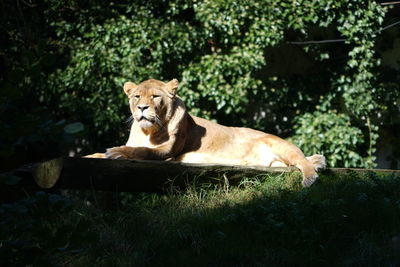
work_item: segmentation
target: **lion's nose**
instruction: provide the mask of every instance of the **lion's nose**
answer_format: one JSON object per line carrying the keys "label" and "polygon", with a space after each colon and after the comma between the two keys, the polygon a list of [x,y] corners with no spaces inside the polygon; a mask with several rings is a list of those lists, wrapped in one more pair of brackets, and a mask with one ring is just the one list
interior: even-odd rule
{"label": "lion's nose", "polygon": [[137,108],[142,111],[142,112],[148,108],[150,107],[147,105],[138,105]]}

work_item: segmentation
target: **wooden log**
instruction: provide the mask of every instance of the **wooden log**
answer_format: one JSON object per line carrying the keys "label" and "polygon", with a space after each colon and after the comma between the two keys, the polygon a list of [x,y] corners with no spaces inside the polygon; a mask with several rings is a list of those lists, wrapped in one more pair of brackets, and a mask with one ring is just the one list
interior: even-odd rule
{"label": "wooden log", "polygon": [[[293,167],[282,168],[278,167],[273,168],[260,166],[233,166],[209,164],[192,164],[168,161],[128,160],[118,160],[87,158],[76,158],[68,157],[66,158],[59,158],[45,162],[28,165],[15,171],[14,175],[24,178],[25,184],[29,184],[34,180],[39,187],[45,189],[90,189],[107,191],[134,192],[162,192],[173,187],[181,188],[197,181],[203,183],[227,183],[234,184],[246,177],[253,177],[258,175],[273,174],[278,174],[289,172],[298,171],[298,169]],[[390,170],[375,170],[359,169],[340,168],[336,169],[329,169],[328,172],[335,173],[345,173],[350,171],[363,172],[373,171],[380,173],[391,173],[395,172],[400,173],[400,171]]]}
{"label": "wooden log", "polygon": [[200,179],[202,183],[225,183],[227,178],[233,184],[238,182],[245,177],[251,177],[268,173],[272,173],[279,174],[285,172],[291,172],[297,170],[296,168],[271,168],[260,166],[232,166],[209,164],[192,164],[168,161],[128,160],[116,160],[89,158],[76,158],[69,157],[65,158],[59,158],[35,164],[26,165],[14,172],[14,175],[25,178],[23,184],[30,184],[33,179],[39,187],[45,189],[91,189],[109,191],[152,192],[157,192],[164,191],[172,186],[179,187],[183,187]]}

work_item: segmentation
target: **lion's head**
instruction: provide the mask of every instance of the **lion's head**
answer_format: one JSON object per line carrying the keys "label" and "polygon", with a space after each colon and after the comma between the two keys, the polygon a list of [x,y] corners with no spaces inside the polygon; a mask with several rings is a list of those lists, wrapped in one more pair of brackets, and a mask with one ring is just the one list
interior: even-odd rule
{"label": "lion's head", "polygon": [[150,79],[137,85],[131,82],[124,83],[124,92],[128,95],[129,99],[130,107],[134,120],[136,120],[141,128],[147,130],[160,128],[166,120],[168,120],[173,108],[173,101],[176,95],[176,91],[178,87],[178,81],[174,79],[167,83],[162,82],[158,80]]}

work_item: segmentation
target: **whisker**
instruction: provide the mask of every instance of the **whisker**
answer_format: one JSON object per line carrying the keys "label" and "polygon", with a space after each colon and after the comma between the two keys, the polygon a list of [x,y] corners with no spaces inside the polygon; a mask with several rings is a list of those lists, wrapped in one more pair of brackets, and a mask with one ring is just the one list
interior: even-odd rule
{"label": "whisker", "polygon": [[130,125],[131,126],[134,120],[133,116],[131,114],[125,121],[125,123]]}
{"label": "whisker", "polygon": [[155,120],[156,124],[158,124],[162,129],[163,125],[162,121],[158,115],[155,115]]}

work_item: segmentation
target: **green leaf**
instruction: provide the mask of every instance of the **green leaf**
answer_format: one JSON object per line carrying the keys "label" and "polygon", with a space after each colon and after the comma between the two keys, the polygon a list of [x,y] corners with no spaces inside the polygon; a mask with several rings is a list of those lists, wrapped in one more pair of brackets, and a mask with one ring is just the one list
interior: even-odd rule
{"label": "green leaf", "polygon": [[64,131],[68,134],[75,134],[83,131],[84,129],[84,125],[80,122],[77,122],[69,124],[64,127]]}
{"label": "green leaf", "polygon": [[0,184],[10,185],[14,185],[18,184],[18,182],[23,178],[14,175],[12,174],[1,174],[0,177]]}

